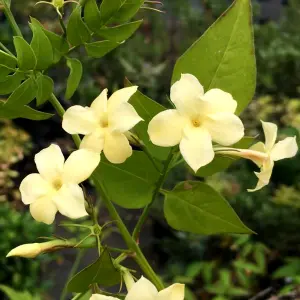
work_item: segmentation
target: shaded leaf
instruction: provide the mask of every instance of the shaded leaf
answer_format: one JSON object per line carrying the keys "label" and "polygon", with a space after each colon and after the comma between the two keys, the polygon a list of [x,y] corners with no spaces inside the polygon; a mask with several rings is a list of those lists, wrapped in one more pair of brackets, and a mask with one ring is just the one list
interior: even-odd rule
{"label": "shaded leaf", "polygon": [[100,14],[96,0],[88,0],[85,5],[84,8],[84,19],[89,29],[95,32],[101,28],[102,24],[102,22]]}
{"label": "shaded leaf", "polygon": [[92,57],[99,58],[103,57],[105,55],[120,45],[120,43],[112,42],[113,41],[104,40],[106,41],[101,41],[90,43],[85,44],[85,47],[88,55]]}
{"label": "shaded leaf", "polygon": [[12,107],[14,108],[20,106],[20,107],[29,103],[36,97],[37,89],[37,87],[35,81],[31,78],[29,78],[21,84],[10,96],[5,103],[4,107]]}
{"label": "shaded leaf", "polygon": [[120,26],[110,27],[104,28],[96,31],[96,33],[108,40],[116,42],[121,42],[128,39],[140,26],[142,24],[143,20],[139,20],[131,23],[119,25]]}
{"label": "shaded leaf", "polygon": [[189,73],[195,75],[204,87],[206,91],[213,88],[219,88],[232,94],[234,98],[238,103],[237,113],[240,113],[247,105],[251,101],[254,94],[256,81],[256,67],[254,50],[251,7],[251,0],[239,0],[234,2],[231,6],[177,61],[174,69],[172,81],[173,83],[179,79],[182,73]]}
{"label": "shaded leaf", "polygon": [[71,98],[77,89],[82,77],[83,70],[81,62],[79,60],[71,58],[68,58],[67,61],[67,66],[69,67],[70,71],[70,73],[67,82],[67,86],[66,90],[65,97],[67,100]]}
{"label": "shaded leaf", "polygon": [[50,97],[52,93],[54,88],[54,84],[53,80],[49,77],[45,75],[40,75],[37,79],[37,93],[36,98],[37,102],[37,106],[41,105],[47,101]]}
{"label": "shaded leaf", "polygon": [[36,57],[33,50],[29,44],[21,37],[17,36],[16,36],[12,39],[14,39],[14,44],[17,54],[18,65],[21,70],[31,70],[35,69],[37,62]]}
{"label": "shaded leaf", "polygon": [[126,0],[122,2],[124,3],[123,4],[115,15],[114,14],[113,20],[121,23],[125,22],[132,18],[138,11],[143,4],[144,2],[144,0]]}
{"label": "shaded leaf", "polygon": [[68,40],[72,46],[77,46],[89,41],[91,36],[89,31],[86,25],[83,21],[81,17],[81,6],[78,5],[73,11],[69,19],[69,22],[67,26],[67,36]]}
{"label": "shaded leaf", "polygon": [[31,18],[31,22],[30,27],[33,33],[33,37],[31,43],[31,47],[35,54],[35,56],[37,60],[36,69],[41,70],[46,70],[53,62],[53,52],[52,45],[41,27],[39,22],[33,18]]}
{"label": "shaded leaf", "polygon": [[131,209],[144,207],[151,202],[153,193],[155,186],[155,182],[159,179],[159,174],[151,162],[143,152],[134,151],[132,156],[127,159],[123,164],[113,164],[102,158],[101,162],[94,174],[95,184],[103,185],[110,199],[119,205],[123,207]]}
{"label": "shaded leaf", "polygon": [[[12,70],[10,69],[15,69],[17,64],[17,62],[16,58],[0,50],[0,80],[4,77],[11,73],[12,73]],[[7,67],[9,68],[6,68]]]}
{"label": "shaded leaf", "polygon": [[172,191],[165,193],[164,213],[169,225],[175,229],[193,233],[210,235],[208,234],[227,233],[254,233],[244,225],[226,200],[217,192],[211,187],[204,183],[195,181],[180,182]]}
{"label": "shaded leaf", "polygon": [[102,22],[102,24],[106,24],[117,11],[118,11],[122,4],[123,4],[124,0],[103,0],[100,6],[100,14]]}
{"label": "shaded leaf", "polygon": [[21,82],[24,78],[24,74],[19,72],[16,72],[15,74],[7,76],[4,79],[3,77],[3,81],[0,81],[0,95],[6,95],[11,93],[18,88],[18,87],[21,83]]}
{"label": "shaded leaf", "polygon": [[73,292],[80,293],[84,292],[88,289],[91,284],[96,283],[102,286],[109,287],[118,284],[121,280],[121,276],[119,271],[115,268],[109,253],[106,248],[101,254],[100,258],[92,264],[87,267],[78,273],[68,282],[67,287],[68,291]]}
{"label": "shaded leaf", "polygon": [[[166,108],[143,94],[139,91],[138,91],[130,98],[129,103],[133,105],[139,116],[143,118],[144,121],[137,124],[132,131],[134,131],[137,135],[143,142],[148,149],[152,156],[162,161],[166,160],[170,152],[170,148],[160,147],[156,146],[150,141],[149,136],[147,132],[149,123],[155,115],[164,110]],[[132,86],[132,83],[126,79],[125,82],[125,86]]]}

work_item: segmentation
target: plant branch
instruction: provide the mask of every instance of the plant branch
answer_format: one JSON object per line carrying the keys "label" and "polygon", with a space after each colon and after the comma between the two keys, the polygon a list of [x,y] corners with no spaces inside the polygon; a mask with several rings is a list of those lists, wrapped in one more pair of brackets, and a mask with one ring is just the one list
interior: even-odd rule
{"label": "plant branch", "polygon": [[[99,180],[99,176],[97,176],[99,169],[96,170],[91,177],[93,180],[97,189],[102,197],[101,198],[105,205],[108,210],[111,217],[116,223],[123,237],[128,248],[132,250],[134,253],[133,257],[137,263],[138,263],[142,270],[158,289],[159,290],[163,290],[164,286],[160,279],[149,264],[138,245],[132,237],[113,204],[109,198],[105,188],[102,181]],[[54,94],[52,94],[50,98],[51,103],[61,117],[64,115],[65,111]],[[78,135],[72,135],[74,141],[77,147],[79,147],[81,140]],[[168,158],[171,162],[172,157]],[[169,162],[166,167],[168,169]]]}
{"label": "plant branch", "polygon": [[1,42],[0,41],[0,46],[4,51],[13,56],[15,55]]}
{"label": "plant branch", "polygon": [[15,20],[9,7],[6,2],[2,0],[2,4],[4,8],[4,13],[7,18],[10,25],[15,35],[18,36],[23,37],[22,33]]}
{"label": "plant branch", "polygon": [[167,160],[165,161],[163,170],[156,184],[156,187],[154,191],[152,196],[152,200],[144,209],[136,225],[132,235],[134,240],[138,241],[141,230],[147,218],[152,205],[160,191],[161,188],[165,180],[169,170],[169,166],[173,158],[173,149],[172,149],[169,154]]}

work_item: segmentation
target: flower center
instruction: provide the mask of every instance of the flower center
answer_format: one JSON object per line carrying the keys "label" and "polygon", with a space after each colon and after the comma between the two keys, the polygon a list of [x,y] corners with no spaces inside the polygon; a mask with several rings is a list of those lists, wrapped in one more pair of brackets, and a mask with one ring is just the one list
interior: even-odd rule
{"label": "flower center", "polygon": [[103,128],[107,128],[109,124],[107,115],[105,115],[100,118],[100,122],[98,123],[100,123],[100,127]]}
{"label": "flower center", "polygon": [[196,118],[192,120],[192,123],[194,127],[200,127],[201,123],[200,119],[198,118]]}
{"label": "flower center", "polygon": [[61,179],[55,179],[53,183],[54,188],[57,190],[59,190],[62,186],[63,184]]}

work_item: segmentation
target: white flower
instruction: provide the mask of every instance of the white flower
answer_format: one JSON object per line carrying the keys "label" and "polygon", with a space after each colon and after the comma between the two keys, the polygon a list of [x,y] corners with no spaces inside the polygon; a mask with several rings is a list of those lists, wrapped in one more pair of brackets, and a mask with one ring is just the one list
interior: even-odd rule
{"label": "white flower", "polygon": [[[158,292],[156,288],[150,281],[143,277],[135,283],[129,291],[126,297],[125,296],[125,300],[184,300],[184,284],[175,284],[159,292]],[[97,294],[93,294],[90,300],[119,300],[118,298]]]}
{"label": "white flower", "polygon": [[29,175],[21,182],[20,189],[22,200],[26,205],[30,204],[30,212],[35,220],[49,224],[53,222],[57,211],[70,218],[79,218],[87,215],[84,203],[84,195],[82,189],[78,184],[90,177],[100,161],[100,155],[92,151],[84,150],[78,150],[73,152],[66,161],[59,146],[52,144],[48,148],[44,149],[35,155],[35,162],[39,173],[34,173]]}
{"label": "white flower", "polygon": [[217,147],[218,153],[236,156],[252,160],[260,169],[260,172],[255,172],[255,175],[259,178],[257,185],[254,189],[248,189],[249,192],[253,192],[258,190],[265,186],[269,183],[274,165],[274,162],[282,159],[294,157],[298,150],[297,142],[296,141],[296,137],[288,137],[283,140],[276,143],[277,135],[277,125],[269,122],[262,122],[261,120],[265,137],[265,143],[259,142],[254,145],[248,149],[234,149],[218,148],[222,151],[219,151]]}
{"label": "white flower", "polygon": [[113,93],[111,97],[107,101],[107,89],[103,90],[101,94],[94,100],[90,107],[74,106],[67,110],[63,117],[63,122],[62,126],[67,133],[74,134],[81,134],[85,135],[79,148],[90,149],[100,153],[102,150],[109,161],[113,163],[123,163],[126,159],[132,155],[132,149],[126,136],[125,133],[131,129],[142,120],[133,107],[128,101],[133,94],[137,91],[137,86],[124,88]]}
{"label": "white flower", "polygon": [[232,145],[241,139],[244,134],[244,127],[240,119],[234,113],[237,107],[237,103],[230,94],[218,89],[212,89],[205,93],[203,87],[199,82],[196,77],[190,74],[182,74],[181,79],[173,84],[170,97],[176,108],[163,111],[154,117],[149,124],[148,133],[152,142],[156,145],[166,147],[171,147],[179,144],[181,153],[184,159],[195,172],[201,167],[206,165],[212,161],[214,156],[212,141],[225,146]]}

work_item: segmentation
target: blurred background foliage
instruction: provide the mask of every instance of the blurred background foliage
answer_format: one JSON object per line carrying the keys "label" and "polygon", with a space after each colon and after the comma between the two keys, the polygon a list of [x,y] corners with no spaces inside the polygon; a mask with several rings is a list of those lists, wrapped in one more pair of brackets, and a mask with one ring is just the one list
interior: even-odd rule
{"label": "blurred background foliage", "polygon": [[[150,241],[147,246],[151,251],[162,276],[167,281],[180,281],[186,283],[188,288],[186,299],[268,299],[275,294],[279,295],[273,299],[280,299],[281,295],[286,295],[284,299],[298,299],[300,287],[300,154],[296,159],[280,162],[276,165],[270,185],[257,193],[249,193],[245,190],[255,185],[254,166],[246,161],[238,161],[225,172],[204,179],[228,199],[241,218],[258,235],[248,236],[225,236],[201,237],[175,231],[167,226],[162,215],[162,202],[157,201],[147,233]],[[105,86],[112,90],[122,87],[125,75],[152,99],[167,105],[172,71],[175,61],[229,5],[232,1],[208,0],[163,0],[164,6],[160,7],[167,14],[163,14],[143,9],[138,14],[144,18],[144,25],[130,40],[102,59],[86,58],[80,50],[72,54],[83,62],[84,74],[80,87],[72,99],[72,103],[89,104]],[[53,141],[72,148],[72,143],[64,135],[57,117],[38,124],[27,120],[0,123],[0,227],[1,231],[0,244],[0,282],[17,290],[28,290],[33,294],[47,290],[51,280],[43,281],[39,276],[44,273],[48,262],[48,255],[35,260],[4,259],[5,254],[20,243],[36,241],[36,237],[52,235],[53,228],[35,223],[19,200],[18,184],[24,176],[34,169],[33,154]],[[254,136],[261,133],[260,119],[279,124],[280,135],[297,135],[299,141],[300,119],[300,0],[281,1],[280,16],[264,15],[263,5],[270,4],[273,0],[253,1],[255,25],[255,36],[258,77],[256,98],[242,115],[247,135]],[[48,29],[58,32],[60,27],[50,6],[33,6],[37,1],[13,0],[13,10],[25,34],[30,35],[27,25],[28,14],[39,18]],[[72,104],[62,98],[68,71],[63,64],[56,66],[49,72],[55,82],[56,93],[66,108]],[[11,32],[3,15],[0,11],[0,40],[9,47]],[[168,183],[172,187],[175,181],[191,177],[184,166],[180,165]],[[45,110],[52,110],[46,103]],[[57,278],[61,281],[67,278]]]}

